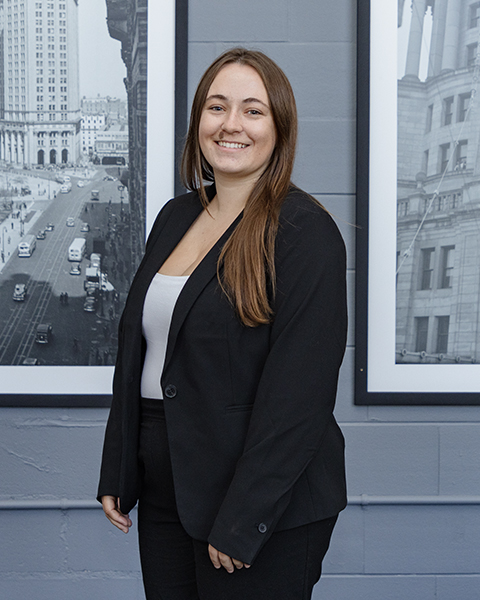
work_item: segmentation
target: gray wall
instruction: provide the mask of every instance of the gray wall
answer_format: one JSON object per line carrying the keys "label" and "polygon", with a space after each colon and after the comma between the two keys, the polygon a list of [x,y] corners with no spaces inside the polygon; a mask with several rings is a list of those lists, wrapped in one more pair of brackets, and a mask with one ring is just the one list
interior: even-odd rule
{"label": "gray wall", "polygon": [[[351,326],[348,351],[342,369],[337,414],[347,440],[349,494],[352,502],[341,516],[315,597],[339,600],[472,600],[480,598],[479,506],[467,502],[480,494],[480,407],[354,407],[353,402],[353,356],[354,228],[348,224],[354,222],[355,32],[355,0],[245,0],[236,3],[223,0],[190,0],[189,99],[200,75],[212,59],[225,48],[238,43],[267,51],[284,69],[294,85],[300,113],[300,139],[295,181],[325,204],[336,217],[348,245]],[[106,411],[94,409],[0,409],[0,439],[1,481],[0,514],[0,594],[5,600],[98,599],[134,600],[143,598],[134,530],[127,536],[115,530],[89,502],[95,494]],[[45,506],[29,510],[30,501]]]}

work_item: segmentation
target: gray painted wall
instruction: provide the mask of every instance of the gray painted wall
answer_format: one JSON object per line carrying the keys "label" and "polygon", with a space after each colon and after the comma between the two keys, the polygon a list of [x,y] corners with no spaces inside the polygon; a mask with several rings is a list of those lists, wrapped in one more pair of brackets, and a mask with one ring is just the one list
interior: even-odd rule
{"label": "gray painted wall", "polygon": [[[480,407],[354,407],[353,402],[353,371],[354,339],[351,327],[347,354],[342,370],[336,414],[346,435],[349,491],[353,503],[342,513],[324,567],[324,576],[316,589],[314,599],[357,600],[473,600],[480,599],[480,521],[478,505],[468,505],[468,498],[480,495]],[[95,496],[106,411],[98,409],[12,409],[0,409],[0,457],[1,465],[0,514],[0,595],[7,600],[98,599],[143,600],[135,531],[126,536],[113,528],[97,508],[81,508]],[[354,255],[354,195],[355,57],[355,0],[245,0],[236,3],[223,0],[190,0],[189,100],[202,71],[220,51],[237,43],[264,50],[279,63],[292,81],[297,96],[300,118],[300,140],[295,182],[316,196],[336,217],[348,245],[351,326],[353,327]],[[44,509],[7,510],[8,506],[30,501],[44,502]],[[375,496],[379,504],[358,504],[361,495]],[[448,495],[453,503],[440,503]]]}

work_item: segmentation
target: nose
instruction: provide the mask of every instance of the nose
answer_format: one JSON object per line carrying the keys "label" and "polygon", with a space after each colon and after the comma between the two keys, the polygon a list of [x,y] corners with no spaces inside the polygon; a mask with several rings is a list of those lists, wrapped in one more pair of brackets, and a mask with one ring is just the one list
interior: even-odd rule
{"label": "nose", "polygon": [[236,133],[241,131],[243,127],[242,127],[240,115],[238,111],[234,110],[230,110],[225,113],[225,117],[222,126],[223,131],[227,133]]}

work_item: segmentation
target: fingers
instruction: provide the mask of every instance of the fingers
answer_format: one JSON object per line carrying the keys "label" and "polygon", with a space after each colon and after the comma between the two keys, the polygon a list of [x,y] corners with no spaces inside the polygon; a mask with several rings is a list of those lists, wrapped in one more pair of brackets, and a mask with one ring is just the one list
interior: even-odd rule
{"label": "fingers", "polygon": [[239,569],[243,568],[244,564],[244,563],[233,558],[231,558],[231,560],[234,565],[237,569]]}
{"label": "fingers", "polygon": [[132,525],[132,522],[128,514],[124,515],[119,508],[119,499],[112,496],[102,496],[102,506],[105,514],[111,523],[119,529],[125,533],[128,533],[129,529]]}
{"label": "fingers", "polygon": [[250,566],[219,551],[209,544],[208,549],[210,558],[212,563],[215,568],[219,569],[222,567],[226,569],[230,573],[234,572],[235,568],[240,569],[244,567],[249,568]]}

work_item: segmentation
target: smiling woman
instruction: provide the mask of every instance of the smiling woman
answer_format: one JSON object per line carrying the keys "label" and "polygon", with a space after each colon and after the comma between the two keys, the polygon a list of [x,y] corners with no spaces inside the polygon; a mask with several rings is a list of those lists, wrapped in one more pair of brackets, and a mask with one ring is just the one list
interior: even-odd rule
{"label": "smiling woman", "polygon": [[195,95],[182,165],[185,183],[192,191],[167,203],[157,218],[127,300],[120,327],[112,406],[107,428],[98,497],[110,522],[126,533],[133,524],[128,513],[139,499],[138,524],[142,569],[147,599],[272,600],[310,598],[339,512],[346,506],[343,436],[333,416],[339,368],[343,358],[346,336],[345,247],[330,215],[314,199],[291,183],[297,128],[295,101],[289,82],[278,66],[262,53],[238,48],[225,52],[206,70]]}
{"label": "smiling woman", "polygon": [[211,85],[199,125],[199,143],[204,156],[214,171],[217,184],[221,177],[224,181],[241,178],[256,180],[265,169],[273,152],[275,144],[275,126],[269,105],[268,94],[258,73],[251,66],[238,64],[229,64],[221,70]]}

